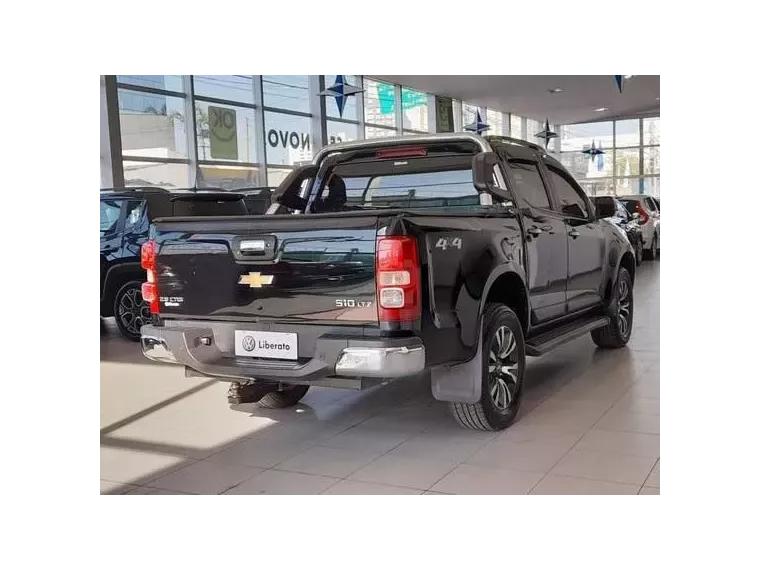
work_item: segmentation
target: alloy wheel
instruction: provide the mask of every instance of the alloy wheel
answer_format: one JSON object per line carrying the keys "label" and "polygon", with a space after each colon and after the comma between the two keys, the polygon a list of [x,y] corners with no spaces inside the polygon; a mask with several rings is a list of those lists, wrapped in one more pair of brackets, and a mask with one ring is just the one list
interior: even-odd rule
{"label": "alloy wheel", "polygon": [[134,335],[139,335],[141,326],[151,323],[151,318],[149,305],[143,300],[141,292],[137,287],[126,291],[119,301],[118,312],[118,317],[125,330]]}
{"label": "alloy wheel", "polygon": [[626,338],[631,327],[631,296],[630,287],[628,281],[624,279],[620,279],[618,285],[618,322],[621,336]]}
{"label": "alloy wheel", "polygon": [[516,337],[508,327],[502,326],[496,331],[491,344],[488,363],[489,389],[492,401],[497,409],[505,412],[516,396],[519,368]]}

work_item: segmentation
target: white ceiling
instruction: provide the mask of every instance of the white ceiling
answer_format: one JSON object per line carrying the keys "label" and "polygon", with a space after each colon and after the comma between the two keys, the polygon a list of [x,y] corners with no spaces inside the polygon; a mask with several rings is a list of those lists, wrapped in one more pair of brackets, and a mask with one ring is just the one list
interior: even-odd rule
{"label": "white ceiling", "polygon": [[[547,75],[525,76],[485,75],[373,75],[369,77],[399,84],[429,93],[448,96],[471,103],[544,121],[547,116],[552,124],[567,124],[607,119],[659,115],[660,75],[637,75],[624,81],[623,92],[619,92],[613,75]],[[563,88],[561,93],[551,94],[548,89]],[[598,112],[594,109],[606,107],[608,111]]]}

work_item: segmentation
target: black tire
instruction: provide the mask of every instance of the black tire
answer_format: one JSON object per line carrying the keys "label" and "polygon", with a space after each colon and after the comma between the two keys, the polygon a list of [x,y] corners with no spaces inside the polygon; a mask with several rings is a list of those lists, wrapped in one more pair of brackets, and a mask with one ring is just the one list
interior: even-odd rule
{"label": "black tire", "polygon": [[267,394],[258,402],[258,406],[262,408],[273,409],[287,408],[295,405],[305,396],[309,389],[309,385],[293,385],[285,387],[282,391],[275,391]]}
{"label": "black tire", "polygon": [[[485,310],[482,344],[481,399],[475,404],[452,402],[450,406],[453,415],[460,425],[467,428],[488,431],[498,431],[507,428],[516,418],[521,403],[523,379],[525,367],[525,344],[521,324],[515,313],[505,305],[489,303]],[[502,339],[513,339],[515,343],[514,349],[510,350],[511,340],[503,340],[502,345],[509,343],[503,351],[495,353],[496,363],[492,365],[492,348],[499,346],[498,332]],[[489,370],[490,366],[502,370],[495,375]],[[504,368],[514,368],[515,374],[502,372]],[[507,329],[512,336],[507,336],[503,329]],[[505,357],[500,356],[506,351]]]}
{"label": "black tire", "polygon": [[615,313],[607,326],[591,331],[592,340],[601,348],[620,348],[626,345],[630,339],[633,322],[634,308],[633,289],[630,275],[625,268],[621,267],[612,293],[614,297],[612,301]]}
{"label": "black tire", "polygon": [[114,314],[118,328],[123,337],[132,341],[140,341],[140,327],[151,322],[149,305],[143,301],[141,291],[141,282],[136,280],[126,282],[118,291],[114,299]]}
{"label": "black tire", "polygon": [[644,259],[650,260],[654,260],[656,257],[658,249],[658,238],[657,234],[653,234],[652,243],[650,249],[644,251]]}
{"label": "black tire", "polygon": [[644,255],[643,244],[643,238],[640,238],[637,242],[635,246],[635,261],[637,266],[640,266],[642,264]]}

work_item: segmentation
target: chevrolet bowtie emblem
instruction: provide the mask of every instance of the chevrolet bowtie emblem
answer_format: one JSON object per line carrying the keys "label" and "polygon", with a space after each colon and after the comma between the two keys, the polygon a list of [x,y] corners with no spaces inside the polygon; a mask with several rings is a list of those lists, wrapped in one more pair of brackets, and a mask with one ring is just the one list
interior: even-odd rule
{"label": "chevrolet bowtie emblem", "polygon": [[260,288],[263,286],[272,284],[274,276],[272,275],[263,275],[258,272],[250,272],[246,275],[242,275],[239,280],[238,284],[244,285],[248,285],[252,288]]}

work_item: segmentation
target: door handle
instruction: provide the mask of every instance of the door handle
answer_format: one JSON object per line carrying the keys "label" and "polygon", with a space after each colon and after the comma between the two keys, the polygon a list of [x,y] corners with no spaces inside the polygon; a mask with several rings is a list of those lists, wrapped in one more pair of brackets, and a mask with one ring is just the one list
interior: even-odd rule
{"label": "door handle", "polygon": [[568,235],[574,239],[575,239],[580,235],[578,231],[575,229],[573,229],[568,232]]}
{"label": "door handle", "polygon": [[529,234],[535,237],[539,236],[542,232],[542,229],[534,225],[527,229]]}
{"label": "door handle", "polygon": [[547,225],[543,225],[540,229],[550,234],[554,234],[554,228],[552,225],[548,224]]}

